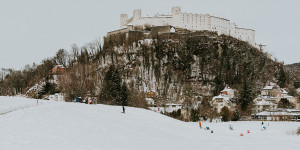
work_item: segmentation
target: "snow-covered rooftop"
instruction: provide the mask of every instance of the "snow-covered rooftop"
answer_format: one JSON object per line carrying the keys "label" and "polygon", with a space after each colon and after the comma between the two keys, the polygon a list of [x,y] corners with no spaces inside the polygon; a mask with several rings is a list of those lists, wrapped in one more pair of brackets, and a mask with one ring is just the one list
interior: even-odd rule
{"label": "snow-covered rooftop", "polygon": [[220,91],[223,92],[224,92],[235,91],[229,87],[225,87],[224,90]]}
{"label": "snow-covered rooftop", "polygon": [[155,101],[151,98],[146,98],[146,101]]}
{"label": "snow-covered rooftop", "polygon": [[266,90],[270,90],[273,89],[273,86],[266,86],[262,89]]}
{"label": "snow-covered rooftop", "polygon": [[284,89],[282,89],[283,94],[288,94],[288,92]]}
{"label": "snow-covered rooftop", "polygon": [[226,101],[227,103],[231,102],[229,101],[229,97],[221,96],[223,95],[217,95],[219,96],[214,96],[212,100],[213,101],[216,99],[222,99]]}
{"label": "snow-covered rooftop", "polygon": [[182,106],[182,104],[169,103],[165,104],[167,106],[173,105]]}
{"label": "snow-covered rooftop", "polygon": [[277,105],[271,102],[265,101],[264,101],[260,101],[258,102],[254,105],[263,106],[274,106]]}

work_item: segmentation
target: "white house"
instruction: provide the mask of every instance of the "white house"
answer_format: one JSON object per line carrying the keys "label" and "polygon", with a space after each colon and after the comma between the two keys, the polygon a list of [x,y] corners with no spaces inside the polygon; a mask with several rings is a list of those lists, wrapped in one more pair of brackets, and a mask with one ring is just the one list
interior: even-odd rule
{"label": "white house", "polygon": [[229,87],[225,87],[221,92],[221,94],[217,96],[215,96],[213,97],[211,102],[212,106],[214,106],[217,110],[218,113],[220,113],[221,109],[225,106],[226,106],[230,109],[233,109],[235,107],[235,103],[233,103],[230,99],[234,98],[235,94],[235,93],[234,89],[232,89]]}
{"label": "white house", "polygon": [[147,104],[151,106],[155,105],[155,101],[151,98],[146,98]]}
{"label": "white house", "polygon": [[260,112],[266,109],[272,109],[277,108],[277,105],[279,101],[283,98],[285,98],[291,103],[295,104],[296,108],[298,108],[297,106],[298,103],[296,98],[287,94],[289,93],[284,89],[274,83],[269,83],[269,85],[265,86],[262,90],[260,95],[256,98],[254,99],[254,103],[256,111],[256,112]]}
{"label": "white house", "polygon": [[300,121],[300,110],[298,109],[276,109],[272,110],[268,110],[254,114],[251,115],[253,120],[267,120],[288,121],[288,120],[295,121]]}
{"label": "white house", "polygon": [[165,112],[170,113],[179,109],[182,109],[182,104],[169,103],[165,105]]}
{"label": "white house", "polygon": [[66,101],[64,99],[64,95],[60,93],[57,93],[53,95],[49,95],[47,98],[47,100],[60,101]]}
{"label": "white house", "polygon": [[164,113],[165,111],[164,107],[149,107],[149,109],[155,112]]}
{"label": "white house", "polygon": [[267,109],[276,109],[277,107],[278,106],[274,103],[266,100],[266,97],[262,96],[260,96],[255,99],[254,100],[255,111],[257,112],[261,112]]}
{"label": "white house", "polygon": [[232,109],[232,101],[231,103],[230,98],[222,95],[217,96],[213,97],[213,98],[211,102],[212,105],[216,108],[218,113],[220,113],[222,108],[225,106],[226,106],[230,109]]}

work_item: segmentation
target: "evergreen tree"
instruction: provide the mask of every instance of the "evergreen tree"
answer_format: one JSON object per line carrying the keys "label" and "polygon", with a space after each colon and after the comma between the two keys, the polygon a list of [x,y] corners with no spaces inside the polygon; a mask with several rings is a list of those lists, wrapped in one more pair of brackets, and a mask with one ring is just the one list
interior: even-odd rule
{"label": "evergreen tree", "polygon": [[254,92],[253,94],[252,88],[246,80],[243,84],[243,88],[241,89],[241,93],[238,99],[238,101],[237,101],[240,106],[242,111],[247,111],[247,109],[249,105],[253,101],[254,97]]}
{"label": "evergreen tree", "polygon": [[123,84],[121,88],[121,93],[120,94],[122,106],[127,106],[128,104],[128,90],[125,82],[123,82]]}
{"label": "evergreen tree", "polygon": [[121,105],[121,98],[120,94],[121,90],[121,80],[120,75],[118,71],[115,67],[114,65],[111,65],[105,76],[102,89],[99,96],[99,100],[103,103],[117,105]]}
{"label": "evergreen tree", "polygon": [[288,101],[289,100],[285,98],[281,98],[278,104],[278,108],[285,108],[290,109],[294,108],[294,105]]}
{"label": "evergreen tree", "polygon": [[282,66],[280,68],[279,75],[277,79],[277,83],[281,88],[285,88],[286,84],[286,76]]}
{"label": "evergreen tree", "polygon": [[44,95],[45,94],[55,94],[56,90],[56,87],[54,83],[50,83],[49,80],[49,76],[47,76],[44,81],[45,82],[45,86],[44,84],[42,91],[38,94]]}
{"label": "evergreen tree", "polygon": [[191,109],[190,116],[190,121],[194,122],[199,120],[199,115],[200,117],[199,110],[197,109]]}
{"label": "evergreen tree", "polygon": [[200,117],[201,117],[205,120],[207,120],[212,114],[212,109],[213,109],[210,103],[211,98],[207,97],[206,97],[201,101],[200,108],[199,106]]}
{"label": "evergreen tree", "polygon": [[300,82],[299,81],[295,81],[297,82],[294,82],[294,88],[296,89],[300,88]]}

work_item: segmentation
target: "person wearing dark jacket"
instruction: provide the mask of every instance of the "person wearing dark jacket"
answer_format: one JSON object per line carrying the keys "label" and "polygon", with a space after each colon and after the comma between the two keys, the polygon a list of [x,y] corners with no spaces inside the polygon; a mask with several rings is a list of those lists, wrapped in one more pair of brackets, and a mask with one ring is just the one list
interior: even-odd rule
{"label": "person wearing dark jacket", "polygon": [[124,115],[125,113],[125,108],[126,107],[122,106],[123,110]]}

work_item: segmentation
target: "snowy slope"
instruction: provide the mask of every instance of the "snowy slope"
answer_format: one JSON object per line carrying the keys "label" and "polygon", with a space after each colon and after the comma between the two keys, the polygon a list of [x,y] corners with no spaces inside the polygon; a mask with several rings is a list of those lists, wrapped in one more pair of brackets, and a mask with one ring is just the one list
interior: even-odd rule
{"label": "snowy slope", "polygon": [[[166,150],[170,149],[175,150],[190,150],[197,149],[213,150],[217,149],[228,150],[260,149],[267,150],[295,150],[300,148],[300,137],[292,133],[300,126],[300,123],[292,122],[269,122],[271,126],[267,126],[267,131],[261,131],[261,122],[238,122],[216,123],[203,123],[203,126],[209,126],[215,133],[198,128],[198,123],[187,123],[179,121],[151,111],[135,108],[126,108],[126,114],[121,113],[122,108],[117,106],[95,105],[91,105],[38,100],[40,105],[36,106],[36,100],[22,98],[0,97],[0,112],[10,112],[0,115],[0,150],[98,150],[102,149],[109,150]],[[234,131],[228,129],[229,124],[233,125]],[[246,136],[239,136],[241,132]],[[247,130],[251,131],[248,135]]]}

